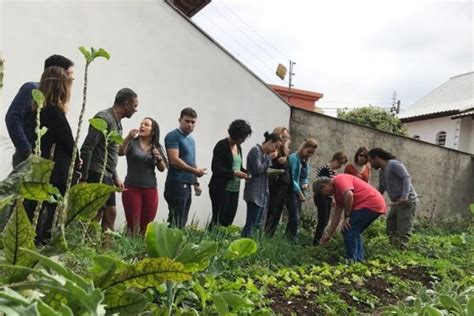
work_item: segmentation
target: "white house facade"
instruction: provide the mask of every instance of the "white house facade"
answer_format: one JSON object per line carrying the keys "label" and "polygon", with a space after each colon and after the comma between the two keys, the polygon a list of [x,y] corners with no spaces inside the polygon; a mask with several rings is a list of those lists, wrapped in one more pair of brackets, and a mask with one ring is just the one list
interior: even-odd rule
{"label": "white house facade", "polygon": [[[253,130],[252,136],[243,144],[244,157],[252,146],[262,142],[264,132],[278,126],[289,126],[290,107],[262,81],[221,47],[176,9],[166,2],[161,0],[83,1],[77,0],[47,1],[6,1],[1,2],[1,20],[2,38],[0,50],[5,61],[5,71],[1,110],[3,118],[9,105],[22,83],[29,81],[38,81],[41,75],[44,59],[53,54],[61,54],[75,61],[75,81],[68,119],[75,132],[82,96],[84,61],[77,47],[83,46],[102,47],[112,55],[109,61],[98,59],[90,66],[88,103],[86,118],[92,117],[95,113],[112,105],[116,92],[123,87],[129,87],[137,92],[139,101],[138,112],[130,119],[122,121],[125,135],[131,128],[136,128],[144,117],[151,116],[160,123],[162,141],[167,132],[177,127],[180,110],[185,107],[193,107],[198,113],[197,125],[193,134],[197,145],[197,165],[209,168],[209,173],[199,180],[204,191],[201,197],[194,197],[189,218],[195,216],[203,225],[211,216],[211,205],[207,189],[211,173],[212,150],[217,141],[227,136],[227,128],[231,121],[240,118],[249,121]],[[2,141],[1,170],[2,179],[9,173],[13,146]],[[168,214],[167,205],[163,197],[165,174],[158,174],[159,198],[158,220],[166,219]],[[245,203],[241,198],[236,220],[236,224],[242,224],[245,218]],[[126,172],[126,161],[122,157],[119,162],[118,173],[124,179]],[[118,209],[118,225],[122,224],[124,219],[120,196],[117,201]],[[8,139],[4,119],[0,131],[4,139]],[[80,138],[85,138],[86,125]]]}
{"label": "white house facade", "polygon": [[450,148],[474,154],[474,72],[464,74],[453,77],[431,92],[400,115],[401,120],[406,123],[410,136],[414,138]]}

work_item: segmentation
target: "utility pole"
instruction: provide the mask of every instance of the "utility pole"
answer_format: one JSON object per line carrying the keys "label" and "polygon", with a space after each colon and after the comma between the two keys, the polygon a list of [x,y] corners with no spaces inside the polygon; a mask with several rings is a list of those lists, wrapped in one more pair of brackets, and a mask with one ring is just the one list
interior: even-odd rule
{"label": "utility pole", "polygon": [[288,103],[290,103],[291,91],[292,86],[293,88],[292,79],[295,74],[293,71],[293,68],[296,63],[290,60],[289,61],[289,78],[288,95]]}
{"label": "utility pole", "polygon": [[401,101],[397,99],[397,95],[396,91],[393,91],[392,98],[392,107],[390,108],[390,112],[394,114],[399,114],[400,110],[400,107]]}

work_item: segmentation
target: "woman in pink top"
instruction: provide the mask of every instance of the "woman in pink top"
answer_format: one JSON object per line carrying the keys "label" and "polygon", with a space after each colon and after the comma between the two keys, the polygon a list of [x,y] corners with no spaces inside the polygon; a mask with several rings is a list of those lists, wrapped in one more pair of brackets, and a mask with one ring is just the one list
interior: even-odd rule
{"label": "woman in pink top", "polygon": [[368,149],[362,145],[356,152],[354,158],[354,164],[349,164],[344,168],[344,173],[353,175],[359,178],[368,183],[370,178],[371,172],[371,167],[368,158]]}
{"label": "woman in pink top", "polygon": [[386,214],[386,205],[384,199],[377,189],[360,179],[348,174],[340,174],[331,179],[323,177],[315,181],[313,185],[313,191],[327,196],[334,194],[336,205],[335,212],[328,230],[326,234],[321,239],[320,243],[323,244],[330,240],[334,234],[340,222],[342,213],[344,212],[344,221],[342,226],[342,230],[346,252],[346,259],[353,261],[364,261],[364,252],[361,234],[368,226],[382,214]]}

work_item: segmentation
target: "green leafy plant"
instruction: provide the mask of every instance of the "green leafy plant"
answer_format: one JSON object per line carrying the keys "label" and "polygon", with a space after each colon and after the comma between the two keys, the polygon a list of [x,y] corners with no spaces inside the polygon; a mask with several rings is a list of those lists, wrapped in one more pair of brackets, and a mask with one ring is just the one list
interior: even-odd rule
{"label": "green leafy plant", "polygon": [[107,128],[107,122],[100,118],[93,118],[89,120],[90,125],[99,131],[103,134],[104,138],[105,145],[104,160],[101,173],[99,182],[102,183],[103,179],[106,169],[108,157],[108,147],[110,143],[115,143],[119,144],[119,145],[123,143],[123,139],[117,131],[113,130],[109,132]]}
{"label": "green leafy plant", "polygon": [[68,208],[67,204],[69,200],[68,196],[71,186],[74,173],[75,164],[78,150],[78,144],[80,137],[81,129],[84,115],[86,107],[88,84],[88,72],[90,64],[97,58],[101,57],[110,60],[110,54],[102,48],[98,49],[92,48],[89,50],[81,46],[79,49],[83,55],[86,61],[84,75],[83,98],[75,139],[71,160],[71,164],[69,168],[65,194],[64,203],[60,204],[56,215],[53,222],[53,226],[60,225],[60,229],[64,230],[64,223],[67,217],[66,213]]}
{"label": "green leafy plant", "polygon": [[370,127],[384,131],[393,133],[405,136],[408,136],[408,131],[406,125],[401,122],[400,119],[391,113],[379,107],[369,105],[369,106],[360,107],[352,110],[343,109],[337,110],[337,117],[345,120]]}

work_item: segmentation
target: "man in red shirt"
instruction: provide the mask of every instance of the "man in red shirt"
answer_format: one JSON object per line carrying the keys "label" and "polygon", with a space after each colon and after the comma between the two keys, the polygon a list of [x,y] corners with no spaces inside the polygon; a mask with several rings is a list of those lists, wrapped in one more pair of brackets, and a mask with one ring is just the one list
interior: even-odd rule
{"label": "man in red shirt", "polygon": [[317,179],[313,185],[313,191],[328,196],[334,194],[336,205],[335,212],[328,230],[326,234],[321,238],[320,243],[323,244],[330,240],[341,220],[341,214],[344,210],[344,219],[342,229],[346,251],[346,258],[353,261],[364,261],[364,252],[361,234],[370,224],[382,214],[386,214],[386,205],[384,199],[377,189],[358,178],[348,174],[340,174],[331,179],[324,177]]}

